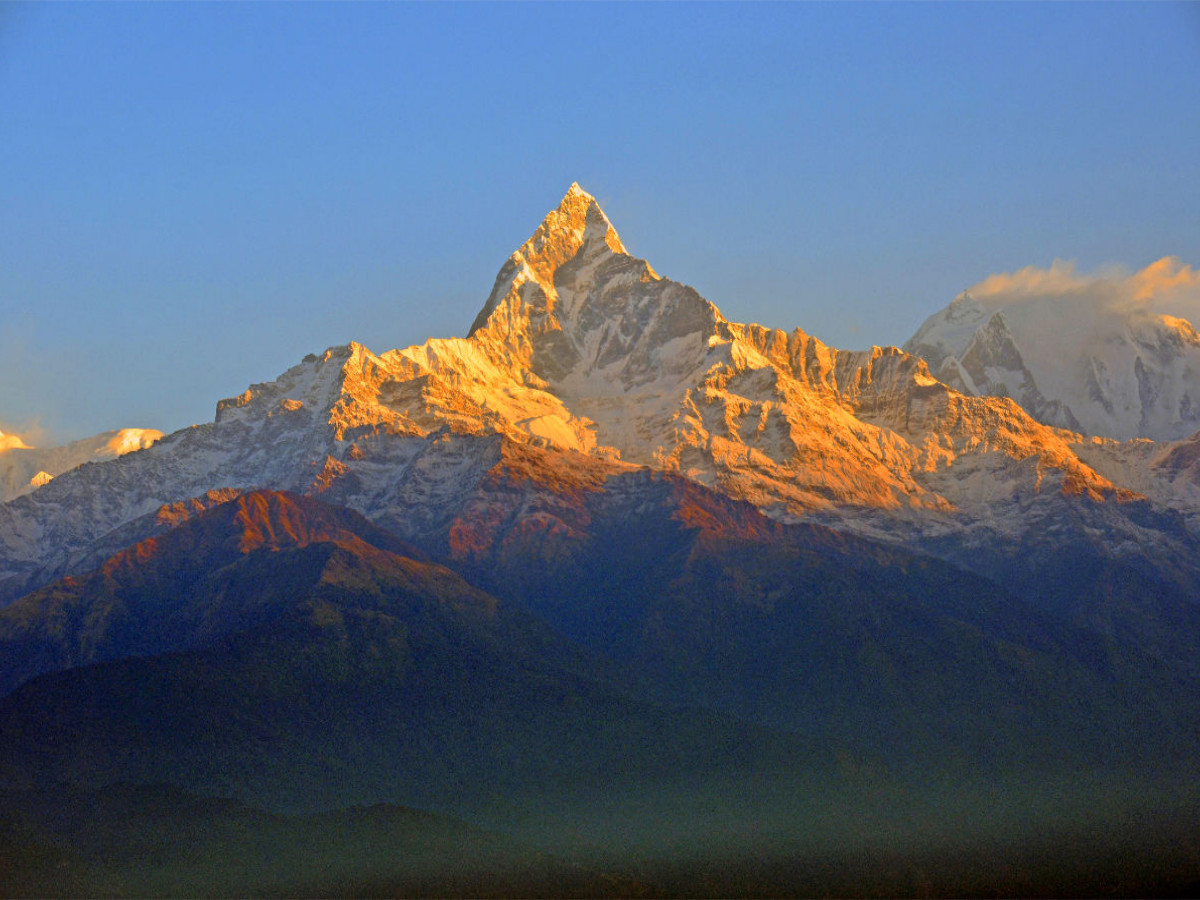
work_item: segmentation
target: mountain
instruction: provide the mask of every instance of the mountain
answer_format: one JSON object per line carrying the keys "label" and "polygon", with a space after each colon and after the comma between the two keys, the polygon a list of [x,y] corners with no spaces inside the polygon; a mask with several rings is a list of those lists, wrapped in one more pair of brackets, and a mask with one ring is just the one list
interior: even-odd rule
{"label": "mountain", "polygon": [[[251,882],[285,893],[422,892],[637,894],[828,892],[834,883],[850,894],[908,883],[893,860],[924,852],[939,884],[994,885],[998,859],[1019,894],[1031,884],[1107,884],[1115,872],[1149,866],[1133,883],[1166,886],[1187,878],[1188,816],[1167,811],[1181,796],[1162,793],[1195,754],[1197,680],[1121,641],[1066,625],[988,583],[937,561],[808,525],[785,525],[681,477],[638,469],[574,497],[579,527],[570,553],[550,553],[539,532],[511,522],[459,547],[458,574],[355,513],[312,498],[262,490],[175,508],[158,535],[125,549],[89,575],[63,579],[0,610],[0,657],[6,664],[0,707],[0,846],[11,861],[0,887],[33,895],[178,893],[242,893]],[[1013,827],[1037,834],[1049,816],[1080,824],[1046,838],[1046,852],[1089,861],[1075,873],[995,847]],[[1093,834],[1099,823],[1133,818],[1148,836],[1181,843],[1183,859],[1131,847]],[[471,584],[481,578],[509,588],[507,601]],[[494,838],[444,819],[448,814],[488,827]]]}
{"label": "mountain", "polygon": [[[748,504],[726,498],[685,479],[642,471],[614,475],[603,487],[561,497],[557,520],[573,524],[556,535],[528,526],[534,493],[512,495],[524,515],[482,516],[470,498],[445,530],[457,543],[428,542],[453,570],[428,561],[427,554],[349,510],[297,495],[255,491],[194,511],[167,530],[119,552],[88,575],[67,577],[0,609],[0,697],[39,676],[115,661],[211,649],[259,632],[288,633],[298,609],[308,618],[340,621],[351,613],[330,610],[369,600],[377,622],[365,655],[375,659],[391,618],[378,615],[404,598],[495,607],[497,595],[572,641],[562,647],[527,623],[520,656],[640,686],[665,701],[710,707],[741,718],[877,752],[919,747],[925,765],[947,753],[979,763],[991,755],[1072,758],[1094,745],[1111,761],[1125,734],[1137,732],[1139,753],[1160,736],[1171,742],[1187,708],[1175,683],[1154,674],[1163,661],[1190,686],[1190,658],[1163,650],[1136,633],[1109,639],[1039,610],[1001,587],[935,560],[815,526],[774,524]],[[1158,721],[1130,697],[1140,686],[1174,711]],[[109,677],[112,670],[88,668],[88,680]],[[1195,616],[1176,632],[1200,634]],[[314,648],[325,638],[311,631]]]}
{"label": "mountain", "polygon": [[[562,846],[661,841],[663,822],[685,843],[701,839],[712,825],[737,834],[748,818],[781,812],[816,795],[848,802],[862,790],[855,769],[863,755],[836,743],[748,723],[715,711],[664,703],[633,693],[603,656],[565,638],[525,609],[496,599],[440,565],[402,554],[416,552],[355,514],[295,495],[254,491],[197,513],[161,536],[135,545],[86,578],[63,580],[3,610],[3,657],[33,662],[22,671],[5,670],[7,694],[0,698],[0,802],[40,809],[63,789],[85,792],[164,784],[204,797],[230,797],[278,816],[385,802],[453,815]],[[28,820],[0,803],[0,819]],[[870,790],[890,781],[871,776]]]}
{"label": "mountain", "polygon": [[[127,544],[156,534],[173,505],[259,487],[326,496],[442,557],[451,558],[498,530],[514,539],[535,536],[544,554],[568,554],[590,515],[577,499],[643,469],[669,472],[751,504],[781,522],[807,521],[940,558],[991,580],[1013,579],[1021,597],[1080,626],[1131,629],[1156,653],[1187,659],[1200,573],[1190,562],[1200,554],[1200,487],[1185,464],[1187,448],[1092,438],[1040,424],[1010,398],[971,397],[934,378],[924,360],[894,348],[840,352],[807,335],[730,322],[708,301],[629,254],[594,198],[574,184],[559,205],[505,263],[467,338],[439,339],[377,355],[358,343],[309,356],[275,380],[218,403],[215,421],[171,434],[144,451],[69,472],[0,508],[0,597],[11,600],[67,574],[85,572]],[[1161,588],[1147,600],[1137,584],[1148,577]],[[1122,573],[1097,592],[1098,573]]]}
{"label": "mountain", "polygon": [[44,448],[30,448],[17,436],[0,433],[0,502],[5,502],[44,485],[57,476],[84,463],[108,460],[149,446],[162,437],[162,433],[152,429],[127,428],[103,433],[58,447]]}
{"label": "mountain", "polygon": [[[805,334],[728,321],[708,300],[631,255],[596,201],[576,185],[503,266],[468,335],[375,354],[359,343],[328,349],[218,405],[214,421],[175,432],[141,451],[73,469],[0,507],[0,845],[36,884],[50,870],[85,879],[106,852],[125,879],[140,847],[173,870],[189,863],[115,825],[92,844],[45,818],[74,804],[109,804],[132,789],[131,821],[167,802],[234,805],[195,813],[217,832],[290,829],[278,816],[356,817],[353,807],[385,803],[380,822],[409,821],[401,807],[456,817],[647,894],[818,893],[988,893],[1004,870],[1014,893],[1065,893],[1025,858],[1033,832],[1046,859],[1060,860],[1135,821],[1158,843],[1133,858],[1153,873],[1135,882],[1167,892],[1192,877],[1200,671],[1200,454],[1196,439],[1123,441],[1045,425],[1010,397],[972,396],[937,378],[924,359],[896,348],[838,351]],[[1180,834],[1183,870],[1153,874],[1161,843]],[[1035,371],[1007,354],[1002,319],[988,332],[1012,372]],[[1120,869],[1090,849],[1080,872]],[[384,867],[376,884],[413,885]],[[924,872],[955,873],[931,888]]]}
{"label": "mountain", "polygon": [[576,185],[504,265],[467,338],[440,339],[379,354],[355,343],[306,357],[279,377],[217,404],[215,421],[176,432],[138,453],[72,471],[0,507],[0,600],[12,600],[66,575],[86,572],[127,545],[159,533],[176,505],[261,487],[319,496],[348,507],[448,562],[502,539],[543,561],[573,553],[587,534],[588,494],[609,491],[645,469],[673,474],[751,504],[781,523],[806,521],[944,561],[1010,588],[1019,599],[1081,628],[1134,635],[1142,651],[1180,663],[1190,660],[1200,604],[1200,483],[1186,464],[1187,448],[1093,438],[1041,424],[1010,398],[968,396],[934,377],[924,360],[895,348],[838,351],[799,330],[788,333],[729,321],[708,301],[629,254],[595,199]]}
{"label": "mountain", "polygon": [[[606,656],[674,700],[715,708],[764,725],[795,730],[900,760],[919,759],[926,769],[969,759],[974,767],[1013,766],[1018,758],[1054,768],[1068,759],[1107,759],[1110,764],[1178,740],[1200,683],[1192,653],[1200,627],[1200,608],[1167,590],[1140,605],[1088,582],[1090,608],[1056,610],[1048,593],[1061,583],[1050,576],[1038,592],[1000,572],[987,580],[934,558],[812,524],[777,524],[752,507],[674,475],[642,471],[613,475],[600,490],[580,491],[575,513],[553,543],[542,529],[522,529],[520,516],[473,532],[472,539],[450,548],[449,563],[475,583],[534,612],[567,637]],[[477,520],[469,506],[448,530],[459,533]],[[1165,704],[1154,713],[1143,702],[1152,695]]]}
{"label": "mountain", "polygon": [[[1010,399],[969,397],[936,380],[922,360],[891,347],[855,352],[834,350],[799,330],[789,333],[731,322],[691,288],[658,275],[647,263],[629,255],[595,199],[574,184],[561,203],[503,266],[468,338],[440,339],[378,355],[356,343],[311,355],[279,377],[218,404],[215,421],[171,434],[146,451],[60,477],[36,492],[0,507],[0,596],[11,598],[95,560],[94,543],[165,505],[226,488],[270,487],[303,493],[323,491],[342,478],[352,482],[348,503],[372,519],[400,500],[418,516],[434,515],[470,481],[495,463],[494,443],[459,440],[469,435],[587,455],[589,475],[636,465],[676,472],[788,520],[824,515],[842,527],[916,545],[933,533],[998,527],[1012,538],[1039,526],[1019,509],[1024,496],[1050,494],[1101,504],[1135,501],[1139,493],[1102,475],[1081,456],[1078,436],[1039,424]],[[999,523],[996,512],[1006,506],[1016,511]],[[873,511],[886,512],[883,528]]]}
{"label": "mountain", "polygon": [[[193,504],[194,512],[160,536],[147,538],[115,554],[90,574],[52,584],[0,610],[0,644],[8,648],[0,667],[0,695],[6,694],[36,675],[132,656],[151,656],[203,646],[224,636],[265,624],[308,588],[329,560],[309,547],[317,546],[375,560],[382,567],[385,553],[404,553],[406,561],[386,560],[400,567],[391,573],[394,589],[420,590],[413,579],[451,575],[422,565],[420,552],[352,512],[328,506],[308,498],[263,492],[238,495],[205,511]],[[459,592],[472,593],[465,585],[457,585]],[[412,570],[406,579],[399,569]]]}
{"label": "mountain", "polygon": [[[925,360],[939,380],[970,396],[1011,397],[1039,421],[1076,432],[1118,439],[1149,438],[1158,441],[1181,440],[1200,430],[1200,336],[1187,320],[1151,311],[1142,304],[1107,302],[1082,290],[1011,298],[1002,293],[960,294],[949,306],[927,319],[904,347]],[[1150,268],[1172,264],[1166,258]]]}
{"label": "mountain", "polygon": [[[1120,492],[1078,460],[1061,437],[1012,406],[955,395],[938,384],[920,361],[889,347],[860,352],[837,351],[798,330],[791,333],[729,322],[694,290],[659,276],[647,263],[629,256],[594,199],[574,185],[558,208],[503,267],[463,349],[482,349],[499,369],[536,379],[571,415],[536,419],[547,442],[589,452],[608,452],[630,462],[668,469],[788,516],[837,506],[948,509],[966,499],[951,489],[945,497],[923,476],[967,457],[998,451],[1002,461],[1032,458],[1062,474],[1071,489],[1101,496]],[[583,433],[580,444],[547,437],[553,420],[555,434]],[[465,352],[437,361],[442,369],[460,369]]]}

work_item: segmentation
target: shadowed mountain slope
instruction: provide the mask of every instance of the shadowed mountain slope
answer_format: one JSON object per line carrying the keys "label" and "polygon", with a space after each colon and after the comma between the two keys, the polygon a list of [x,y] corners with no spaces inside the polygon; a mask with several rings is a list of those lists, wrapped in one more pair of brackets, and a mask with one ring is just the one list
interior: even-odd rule
{"label": "shadowed mountain slope", "polygon": [[498,803],[508,817],[581,796],[631,794],[680,779],[796,777],[838,780],[835,753],[816,742],[701,712],[673,711],[633,699],[609,678],[602,657],[571,644],[520,608],[498,601],[441,566],[397,554],[398,542],[352,513],[304,498],[256,491],[202,513],[165,535],[120,554],[89,578],[59,583],[5,610],[19,629],[3,655],[43,660],[42,673],[0,700],[0,776],[8,787],[42,787],[61,782],[100,786],[118,781],[175,784],[201,793],[233,796],[275,808],[325,808],[384,800],[483,817]]}
{"label": "shadowed mountain slope", "polygon": [[[1056,767],[1068,760],[1123,763],[1159,753],[1185,754],[1192,748],[1199,686],[1190,658],[1176,658],[1200,630],[1191,605],[1176,609],[1164,598],[1142,597],[1140,605],[1114,601],[1127,584],[1093,598],[1108,617],[1085,623],[1042,607],[1047,599],[1028,591],[1010,591],[1002,574],[990,581],[939,560],[813,525],[775,523],[746,503],[728,499],[678,476],[645,471],[614,474],[600,490],[577,491],[560,527],[527,528],[525,519],[498,512],[504,499],[527,510],[524,477],[509,474],[511,494],[492,491],[488,524],[475,512],[449,525],[440,554],[467,577],[501,597],[522,603],[570,638],[608,657],[667,697],[724,710],[759,722],[829,738],[928,766],[963,762],[1000,768],[1029,764]],[[1174,612],[1184,628],[1169,641],[1162,626]]]}
{"label": "shadowed mountain slope", "polygon": [[96,570],[78,578],[66,578],[0,610],[0,695],[37,674],[128,656],[144,656],[201,646],[225,635],[266,623],[299,594],[335,579],[339,561],[351,558],[368,560],[391,578],[393,588],[428,596],[455,591],[474,598],[478,593],[446,571],[420,562],[424,554],[350,510],[339,509],[302,496],[257,491],[231,499],[157,537],[148,538],[115,554]]}

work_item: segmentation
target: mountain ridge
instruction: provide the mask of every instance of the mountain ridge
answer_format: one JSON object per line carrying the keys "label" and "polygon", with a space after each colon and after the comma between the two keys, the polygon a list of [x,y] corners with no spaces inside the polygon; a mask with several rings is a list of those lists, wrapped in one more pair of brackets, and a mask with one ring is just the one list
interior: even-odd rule
{"label": "mountain ridge", "polygon": [[[46,800],[66,805],[136,795],[226,797],[278,814],[387,802],[465,819],[627,875],[690,868],[677,893],[827,893],[839,881],[812,872],[866,855],[875,871],[939,863],[937,838],[975,844],[967,885],[995,885],[997,866],[1019,865],[1030,821],[1081,823],[1093,832],[1130,822],[1176,827],[1156,802],[1195,782],[1200,713],[1200,436],[1173,442],[1119,441],[1041,424],[1012,397],[974,397],[937,378],[924,359],[894,347],[840,351],[805,333],[730,321],[709,301],[631,255],[594,199],[576,184],[502,267],[469,335],[375,353],[358,342],[327,349],[217,405],[213,421],[175,432],[143,450],[72,469],[0,507],[0,841],[41,881],[73,859],[31,831]],[[1004,315],[977,340],[962,372],[988,361],[1037,386]],[[1074,846],[1060,837],[1044,843],[1056,863]],[[754,879],[768,860],[782,881]],[[998,823],[998,806],[1022,797]]]}
{"label": "mountain ridge", "polygon": [[[1150,503],[1178,510],[1188,522],[1200,523],[1200,491],[1187,467],[1145,464],[1150,451],[1040,424],[1010,398],[971,397],[939,381],[923,360],[894,347],[851,352],[831,348],[799,329],[789,332],[728,321],[713,304],[630,255],[594,198],[576,184],[503,266],[468,338],[440,338],[378,354],[355,342],[307,356],[276,379],[219,402],[213,422],[178,431],[139,454],[70,473],[0,508],[0,594],[11,598],[96,557],[92,546],[159,508],[216,490],[264,487],[319,494],[344,481],[339,497],[370,518],[385,516],[401,494],[411,514],[427,519],[499,461],[504,442],[582,455],[595,472],[642,466],[677,473],[789,522],[815,516],[828,525],[915,547],[935,536],[982,529],[1012,540],[1038,530],[1064,504]],[[1142,529],[1146,553],[1165,552],[1164,539]],[[1023,499],[1048,492],[1063,500],[1029,505]],[[1178,460],[1168,446],[1153,452]]]}

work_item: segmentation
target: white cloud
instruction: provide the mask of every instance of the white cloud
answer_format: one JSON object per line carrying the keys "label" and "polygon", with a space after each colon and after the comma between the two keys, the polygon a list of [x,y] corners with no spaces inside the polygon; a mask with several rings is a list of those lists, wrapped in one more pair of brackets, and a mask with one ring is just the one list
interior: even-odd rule
{"label": "white cloud", "polygon": [[25,449],[35,446],[35,439],[40,436],[41,429],[34,426],[18,429],[12,429],[0,427],[0,452],[11,449]]}
{"label": "white cloud", "polygon": [[18,449],[27,448],[28,445],[18,435],[10,434],[0,431],[0,452],[11,449]]}
{"label": "white cloud", "polygon": [[1049,268],[1027,267],[1015,272],[994,274],[968,289],[968,293],[987,309],[1050,301],[1060,306],[1079,304],[1105,309],[1123,316],[1144,314],[1169,315],[1186,319],[1194,324],[1200,321],[1200,271],[1172,256],[1161,259],[1134,273],[1119,267],[1110,267],[1093,274],[1079,274],[1073,263],[1056,260]]}

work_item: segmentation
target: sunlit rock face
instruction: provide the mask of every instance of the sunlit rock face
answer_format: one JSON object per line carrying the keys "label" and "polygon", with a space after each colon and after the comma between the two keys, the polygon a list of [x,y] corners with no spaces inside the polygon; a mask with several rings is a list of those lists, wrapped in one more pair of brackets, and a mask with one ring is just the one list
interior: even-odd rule
{"label": "sunlit rock face", "polygon": [[44,485],[58,475],[85,463],[108,460],[149,446],[162,437],[162,433],[152,429],[129,428],[103,433],[58,447],[42,448],[29,447],[19,436],[0,433],[0,502],[5,502]]}
{"label": "sunlit rock face", "polygon": [[989,456],[996,467],[1031,457],[1062,476],[1064,489],[1103,497],[1122,493],[1073,455],[1067,437],[1037,423],[1013,404],[968,398],[939,384],[920,360],[888,347],[861,352],[836,351],[799,330],[789,333],[729,322],[715,306],[687,286],[662,277],[646,262],[630,255],[595,199],[575,184],[526,243],[507,260],[467,339],[441,340],[375,357],[354,346],[346,380],[353,415],[337,409],[339,423],[373,420],[418,435],[444,426],[470,433],[498,432],[522,441],[672,470],[788,517],[846,504],[864,507],[950,509],[962,503],[951,482],[931,480],[962,456]]}

